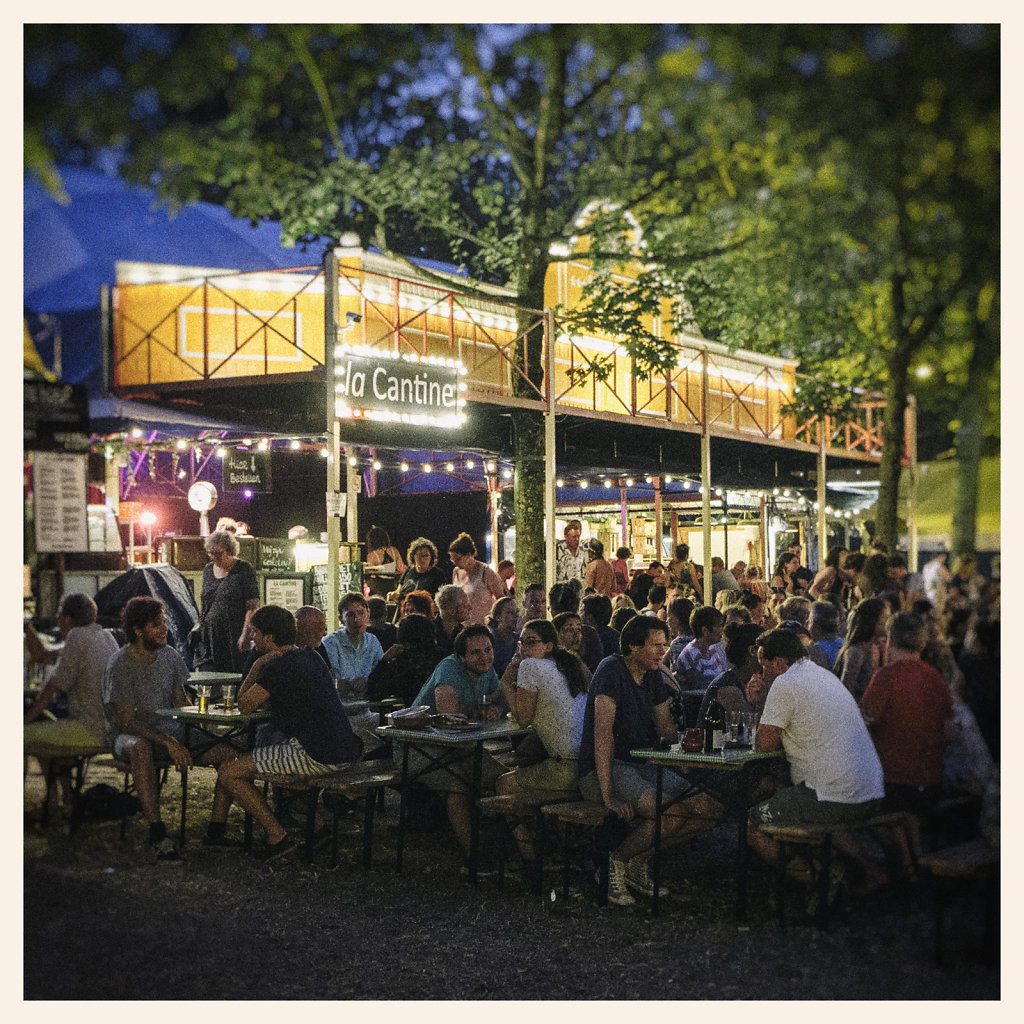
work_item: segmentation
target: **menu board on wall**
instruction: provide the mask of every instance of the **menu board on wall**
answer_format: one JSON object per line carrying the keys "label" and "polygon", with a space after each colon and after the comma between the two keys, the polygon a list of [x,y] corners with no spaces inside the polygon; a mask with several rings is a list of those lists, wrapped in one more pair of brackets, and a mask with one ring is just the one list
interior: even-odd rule
{"label": "menu board on wall", "polygon": [[[362,563],[357,561],[339,564],[339,597],[349,592],[363,593]],[[321,564],[312,567],[313,579],[313,604],[326,611],[328,602],[328,566]]]}
{"label": "menu board on wall", "polygon": [[264,582],[264,604],[284,607],[293,613],[305,604],[306,574],[297,574],[293,576],[266,576]]}
{"label": "menu board on wall", "polygon": [[33,458],[33,474],[34,518],[36,550],[42,553],[61,552],[84,552],[88,550],[87,495],[87,455],[55,452],[35,452]]}

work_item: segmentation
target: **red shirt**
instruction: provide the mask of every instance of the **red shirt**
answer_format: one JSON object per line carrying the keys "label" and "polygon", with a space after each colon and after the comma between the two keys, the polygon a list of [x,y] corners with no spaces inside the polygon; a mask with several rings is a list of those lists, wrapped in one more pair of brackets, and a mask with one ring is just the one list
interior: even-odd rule
{"label": "red shirt", "polygon": [[952,717],[952,706],[947,684],[939,672],[919,659],[900,659],[875,671],[859,705],[873,720],[870,731],[884,771],[884,783],[917,786],[941,785],[946,722]]}

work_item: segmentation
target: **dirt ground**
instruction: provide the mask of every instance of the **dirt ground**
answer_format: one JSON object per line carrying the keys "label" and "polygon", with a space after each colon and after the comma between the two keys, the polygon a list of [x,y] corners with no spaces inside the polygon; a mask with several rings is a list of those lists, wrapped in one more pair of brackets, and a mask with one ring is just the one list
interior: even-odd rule
{"label": "dirt ground", "polygon": [[[476,890],[459,877],[454,840],[446,826],[419,825],[407,835],[405,871],[395,873],[398,795],[390,792],[375,834],[374,870],[363,872],[356,820],[348,821],[337,869],[329,869],[329,849],[321,847],[311,868],[293,854],[272,865],[258,863],[239,850],[201,847],[214,773],[204,769],[191,772],[187,850],[184,864],[154,864],[141,815],[130,818],[126,842],[119,839],[119,821],[87,820],[73,837],[59,825],[40,828],[27,812],[42,798],[42,781],[33,760],[25,781],[24,880],[24,999],[41,1000],[999,1000],[1000,971],[981,957],[982,895],[971,889],[952,906],[950,963],[941,968],[934,963],[935,907],[932,890],[921,884],[842,903],[825,934],[800,919],[781,932],[766,870],[754,870],[749,923],[734,921],[730,870],[735,832],[727,825],[668,855],[665,879],[672,890],[656,919],[642,897],[634,908],[597,908],[593,878],[575,872],[569,904],[561,898],[559,872],[548,874],[542,899],[530,894],[524,879],[482,880]],[[163,793],[164,820],[173,831],[180,815],[179,781],[173,774]],[[111,767],[91,767],[86,785],[121,782]],[[241,836],[241,815],[234,811],[228,831]]]}

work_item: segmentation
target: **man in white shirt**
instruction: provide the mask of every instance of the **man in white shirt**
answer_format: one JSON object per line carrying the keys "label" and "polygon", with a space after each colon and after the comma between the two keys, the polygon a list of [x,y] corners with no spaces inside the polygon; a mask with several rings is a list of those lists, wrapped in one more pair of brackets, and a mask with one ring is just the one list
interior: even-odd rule
{"label": "man in white shirt", "polygon": [[[781,627],[761,635],[756,642],[763,683],[769,687],[755,742],[756,751],[784,750],[790,768],[793,785],[779,790],[768,800],[750,808],[748,841],[768,863],[777,863],[777,843],[759,830],[762,824],[809,826],[816,824],[849,824],[851,828],[881,811],[884,789],[883,769],[856,702],[837,677],[809,660],[799,636]],[[834,834],[835,847],[861,864],[871,888],[885,873],[866,859],[850,830]]]}

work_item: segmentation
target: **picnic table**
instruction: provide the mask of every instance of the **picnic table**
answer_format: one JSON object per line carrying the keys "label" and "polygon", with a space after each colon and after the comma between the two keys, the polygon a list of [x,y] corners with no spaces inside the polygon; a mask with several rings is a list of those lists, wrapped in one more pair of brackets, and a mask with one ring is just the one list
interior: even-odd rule
{"label": "picnic table", "polygon": [[[693,782],[698,791],[704,791],[725,805],[727,816],[736,821],[738,833],[736,864],[737,893],[736,914],[738,920],[746,921],[748,856],[747,835],[747,814],[752,801],[752,784],[761,773],[784,758],[782,750],[757,752],[746,746],[728,749],[716,754],[686,753],[676,744],[667,750],[641,749],[629,751],[631,755],[657,767],[655,831],[652,864],[653,886],[652,913],[657,914],[659,908],[660,854],[663,811],[675,803],[695,794],[691,790],[674,799],[663,801],[663,773],[666,768],[679,770]],[[715,785],[714,775],[720,775],[727,785]],[[697,770],[703,776],[696,781],[693,777]]]}
{"label": "picnic table", "polygon": [[[454,776],[453,765],[472,761],[470,792],[471,814],[471,837],[468,869],[470,882],[475,885],[477,881],[479,858],[481,770],[484,745],[489,742],[506,740],[528,734],[531,729],[514,726],[508,719],[497,722],[475,722],[458,729],[447,729],[430,726],[422,729],[404,729],[391,726],[378,727],[375,732],[382,739],[400,744],[402,749],[401,763],[399,829],[396,863],[396,871],[402,870],[408,784],[434,771],[445,771]],[[412,775],[409,768],[409,749],[415,750],[427,760],[428,766]]]}

